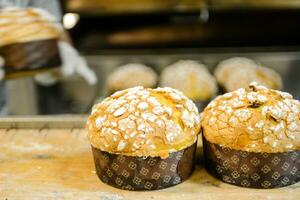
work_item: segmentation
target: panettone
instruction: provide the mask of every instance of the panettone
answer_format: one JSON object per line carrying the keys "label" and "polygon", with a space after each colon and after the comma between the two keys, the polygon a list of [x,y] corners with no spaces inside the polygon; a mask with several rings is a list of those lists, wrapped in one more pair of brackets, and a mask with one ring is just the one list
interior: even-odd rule
{"label": "panettone", "polygon": [[203,152],[206,169],[214,176],[227,183],[244,187],[268,189],[282,187],[296,183],[300,180],[300,175],[299,171],[300,163],[300,105],[299,101],[294,99],[290,94],[276,90],[269,89],[256,83],[251,83],[248,90],[242,88],[233,92],[227,93],[219,97],[210,103],[203,113],[202,127],[203,135]]}
{"label": "panettone", "polygon": [[232,149],[253,152],[261,152],[272,153],[292,151],[300,149],[300,103],[287,93],[271,89],[252,83],[249,90],[239,89],[236,91],[228,93],[218,97],[209,104],[202,114],[203,119],[202,124],[204,137],[211,143],[219,144]]}
{"label": "panettone", "polygon": [[91,143],[94,160],[97,174],[101,181],[107,184],[117,188],[129,190],[153,190],[167,188],[178,184],[186,180],[192,173],[195,167],[197,140],[200,128],[200,117],[197,109],[191,100],[186,97],[179,91],[169,88],[146,89],[142,87],[136,87],[124,90],[115,93],[100,103],[94,106],[87,123],[87,128],[89,139]]}

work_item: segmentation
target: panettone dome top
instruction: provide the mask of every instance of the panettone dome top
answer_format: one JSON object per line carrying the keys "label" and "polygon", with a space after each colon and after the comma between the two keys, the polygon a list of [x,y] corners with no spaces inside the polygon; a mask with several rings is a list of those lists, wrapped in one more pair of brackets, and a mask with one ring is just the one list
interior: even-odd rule
{"label": "panettone dome top", "polygon": [[197,109],[193,102],[186,97],[179,91],[169,88],[146,89],[142,87],[135,87],[129,89],[117,92],[112,95],[93,107],[92,113],[88,120],[87,126],[89,138],[92,145],[100,150],[112,153],[134,156],[153,156],[168,157],[169,153],[181,150],[191,145],[196,141],[200,128],[200,117]]}

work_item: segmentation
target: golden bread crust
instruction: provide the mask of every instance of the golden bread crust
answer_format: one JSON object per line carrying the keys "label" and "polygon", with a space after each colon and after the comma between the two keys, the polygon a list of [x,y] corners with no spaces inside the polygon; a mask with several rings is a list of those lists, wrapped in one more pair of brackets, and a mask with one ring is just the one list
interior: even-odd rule
{"label": "golden bread crust", "polygon": [[88,135],[92,146],[106,152],[134,156],[159,156],[163,158],[168,157],[169,153],[181,150],[193,144],[197,139],[200,127],[200,118],[196,106],[179,91],[169,88],[145,89],[142,87],[135,87],[129,89],[117,92],[100,103],[94,106],[91,114],[88,120],[87,125]]}
{"label": "golden bread crust", "polygon": [[242,150],[253,152],[266,152],[270,153],[291,151],[296,150],[300,150],[300,104],[298,100],[294,100],[290,94],[283,92],[266,88],[262,86],[252,83],[249,90],[242,89],[222,95],[215,99],[207,106],[202,114],[202,125],[204,137],[210,142],[226,146],[233,149]]}

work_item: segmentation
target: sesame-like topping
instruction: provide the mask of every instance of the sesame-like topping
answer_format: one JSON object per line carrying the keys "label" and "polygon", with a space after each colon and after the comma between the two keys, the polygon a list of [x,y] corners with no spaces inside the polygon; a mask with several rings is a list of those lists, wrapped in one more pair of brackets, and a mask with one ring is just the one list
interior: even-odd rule
{"label": "sesame-like topping", "polygon": [[190,113],[186,110],[184,111],[183,112],[181,118],[184,123],[189,127],[193,127],[194,125],[194,119],[190,117]]}
{"label": "sesame-like topping", "polygon": [[211,142],[220,144],[234,149],[251,151],[256,152],[282,152],[300,149],[300,102],[291,98],[293,97],[287,93],[274,90],[261,86],[256,83],[251,83],[248,90],[242,89],[226,94],[217,98],[208,105],[202,114],[202,125],[205,138]]}
{"label": "sesame-like topping", "polygon": [[129,118],[125,118],[118,121],[118,128],[122,131],[135,129],[135,122]]}
{"label": "sesame-like topping", "polygon": [[180,101],[181,99],[181,97],[175,93],[171,92],[173,93],[170,93],[171,98],[175,101]]}
{"label": "sesame-like topping", "polygon": [[139,108],[141,110],[146,110],[148,107],[148,103],[144,102],[142,102],[138,104],[137,108]]}
{"label": "sesame-like topping", "polygon": [[124,149],[126,146],[126,142],[123,140],[121,140],[118,145],[117,148],[118,152],[119,151],[125,150]]}
{"label": "sesame-like topping", "polygon": [[101,129],[103,124],[105,120],[105,116],[101,117],[96,118],[95,123],[96,123],[96,127],[99,129]]}
{"label": "sesame-like topping", "polygon": [[236,110],[235,113],[236,117],[242,121],[247,121],[251,116],[251,112],[249,110],[245,109],[240,109],[242,110]]}
{"label": "sesame-like topping", "polygon": [[117,117],[121,116],[127,111],[123,108],[124,107],[120,108],[113,113],[114,116]]}
{"label": "sesame-like topping", "polygon": [[256,123],[255,126],[258,130],[259,129],[263,128],[264,124],[264,121],[260,121]]}
{"label": "sesame-like topping", "polygon": [[141,87],[137,87],[117,92],[100,103],[93,107],[93,111],[88,121],[87,126],[90,141],[93,146],[107,152],[114,153],[120,153],[133,156],[159,156],[164,158],[168,156],[171,151],[183,149],[195,142],[200,129],[200,116],[196,107],[193,102],[186,97],[180,92],[171,88],[145,89]]}

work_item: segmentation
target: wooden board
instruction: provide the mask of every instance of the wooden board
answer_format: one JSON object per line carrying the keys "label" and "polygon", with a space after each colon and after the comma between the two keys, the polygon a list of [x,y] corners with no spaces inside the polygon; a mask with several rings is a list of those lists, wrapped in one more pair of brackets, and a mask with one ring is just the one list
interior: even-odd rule
{"label": "wooden board", "polygon": [[226,184],[214,178],[205,171],[201,157],[201,143],[199,146],[197,168],[189,180],[177,186],[162,190],[147,192],[135,192],[125,191],[113,188],[102,183],[96,176],[90,146],[84,129],[76,127],[72,128],[49,129],[44,128],[34,129],[28,127],[23,129],[17,128],[18,124],[14,122],[15,128],[0,128],[0,200],[39,199],[47,200],[52,199],[125,200],[129,199],[138,200],[138,199],[149,200],[157,199],[164,200],[187,200],[194,199],[209,200],[214,199],[219,200],[224,200],[228,199],[233,200],[247,199],[251,200],[266,199],[276,199],[280,200],[285,199],[299,199],[300,195],[300,183],[283,188],[267,190],[257,189],[247,189]]}

